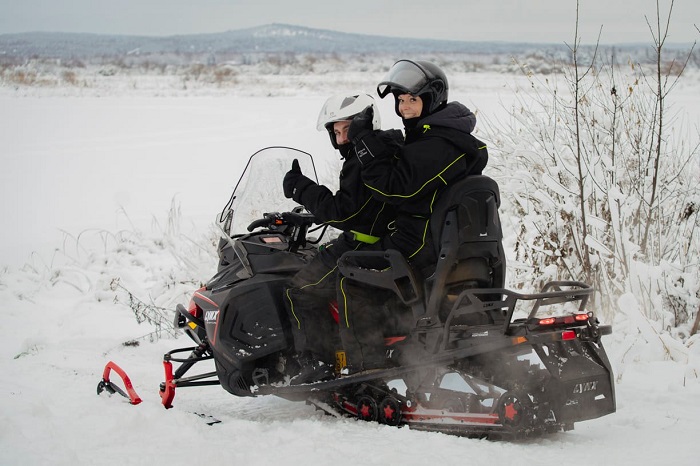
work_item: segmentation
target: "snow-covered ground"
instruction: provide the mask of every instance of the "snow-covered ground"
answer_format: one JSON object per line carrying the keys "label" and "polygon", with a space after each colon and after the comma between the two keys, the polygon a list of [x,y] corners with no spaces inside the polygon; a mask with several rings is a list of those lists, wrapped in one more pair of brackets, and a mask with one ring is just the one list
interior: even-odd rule
{"label": "snow-covered ground", "polygon": [[[124,82],[106,90],[0,88],[0,218],[0,296],[3,337],[0,341],[0,465],[166,464],[402,464],[535,464],[696,465],[700,460],[697,438],[700,434],[700,345],[697,336],[684,345],[668,338],[655,323],[646,321],[630,296],[622,299],[613,324],[614,334],[603,339],[616,372],[617,414],[576,425],[573,431],[521,442],[491,442],[395,428],[322,415],[311,407],[270,397],[238,399],[217,387],[179,389],[172,410],[162,409],[157,388],[162,379],[161,354],[190,342],[161,332],[152,322],[137,323],[136,315],[171,320],[171,310],[214,273],[212,221],[225,203],[249,155],[267,145],[299,147],[325,162],[321,177],[327,182],[337,161],[325,134],[315,131],[317,113],[328,94],[359,88],[371,92],[378,76],[369,75],[309,88],[279,81],[270,92],[251,83],[248,90],[226,89],[175,91]],[[516,79],[511,75],[469,74],[454,76],[452,97],[491,119],[507,118]],[[95,395],[105,362],[112,360],[125,368],[144,403],[132,407],[122,398]],[[676,99],[697,123],[700,106],[700,84],[693,80],[677,89]],[[400,127],[390,101],[379,101],[385,127]],[[210,427],[193,413],[206,413],[224,421]]]}

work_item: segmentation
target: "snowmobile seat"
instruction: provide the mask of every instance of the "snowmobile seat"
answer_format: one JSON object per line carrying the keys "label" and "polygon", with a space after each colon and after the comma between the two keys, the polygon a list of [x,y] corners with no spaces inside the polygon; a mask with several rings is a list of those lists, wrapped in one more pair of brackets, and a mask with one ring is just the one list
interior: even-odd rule
{"label": "snowmobile seat", "polygon": [[[500,193],[497,183],[487,176],[480,175],[467,177],[446,190],[439,199],[433,213],[431,225],[431,232],[438,256],[435,272],[426,279],[424,286],[428,300],[426,304],[426,315],[433,318],[437,316],[444,321],[453,301],[463,290],[478,288],[502,288],[505,284],[506,259],[502,244],[502,230],[498,209],[500,205]],[[478,318],[463,323],[493,323],[495,316],[489,316],[489,322],[479,322]],[[492,296],[498,301],[499,296]]]}
{"label": "snowmobile seat", "polygon": [[[392,290],[403,304],[411,309],[413,328],[420,322],[428,326],[445,320],[450,304],[463,290],[471,288],[502,288],[505,280],[505,256],[502,245],[502,232],[498,210],[500,203],[500,193],[497,183],[486,175],[467,176],[444,191],[436,202],[431,221],[431,235],[436,249],[438,260],[433,273],[422,281],[401,253],[394,250],[378,252],[366,251],[346,252],[338,262],[340,272],[345,276],[367,285]],[[363,268],[349,263],[349,258],[358,258],[364,256],[383,257],[388,266],[380,270]]]}

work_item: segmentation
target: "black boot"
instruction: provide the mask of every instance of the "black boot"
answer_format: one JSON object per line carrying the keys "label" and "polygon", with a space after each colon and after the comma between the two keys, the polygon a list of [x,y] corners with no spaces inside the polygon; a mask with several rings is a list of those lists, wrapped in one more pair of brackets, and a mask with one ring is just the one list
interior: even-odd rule
{"label": "black boot", "polygon": [[305,384],[327,380],[334,378],[334,367],[328,364],[311,354],[306,353],[301,355],[297,360],[300,367],[300,372],[291,378],[290,385],[298,385]]}

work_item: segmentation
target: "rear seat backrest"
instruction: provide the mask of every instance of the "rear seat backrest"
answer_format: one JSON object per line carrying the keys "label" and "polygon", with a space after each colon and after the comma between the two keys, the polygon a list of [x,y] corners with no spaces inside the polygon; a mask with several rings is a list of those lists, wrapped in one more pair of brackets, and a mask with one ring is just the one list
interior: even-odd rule
{"label": "rear seat backrest", "polygon": [[426,315],[436,316],[444,306],[443,298],[449,295],[457,294],[467,288],[499,288],[504,286],[505,278],[505,256],[502,245],[502,231],[498,209],[500,205],[500,194],[497,183],[487,176],[480,175],[466,177],[444,191],[438,200],[432,216],[431,233],[437,250],[438,262],[434,274],[426,280],[425,287],[427,302]]}

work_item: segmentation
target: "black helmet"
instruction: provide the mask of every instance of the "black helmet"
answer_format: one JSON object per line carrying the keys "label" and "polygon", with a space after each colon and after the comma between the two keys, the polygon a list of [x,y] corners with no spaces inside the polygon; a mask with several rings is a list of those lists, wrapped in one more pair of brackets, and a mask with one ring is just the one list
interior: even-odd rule
{"label": "black helmet", "polygon": [[377,92],[381,99],[390,93],[396,94],[409,94],[420,96],[424,102],[424,114],[431,114],[448,101],[448,83],[446,75],[439,67],[432,63],[424,61],[398,60],[377,87]]}

